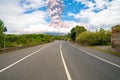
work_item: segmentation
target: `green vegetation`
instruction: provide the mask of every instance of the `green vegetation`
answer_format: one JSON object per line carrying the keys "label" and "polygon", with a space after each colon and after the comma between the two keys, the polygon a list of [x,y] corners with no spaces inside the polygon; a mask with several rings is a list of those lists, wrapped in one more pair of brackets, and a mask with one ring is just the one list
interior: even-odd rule
{"label": "green vegetation", "polygon": [[[6,45],[5,43],[6,48],[19,47],[24,47],[36,45],[45,43],[49,42],[54,41],[55,38],[52,36],[48,34],[29,34],[19,35],[15,35],[11,34],[13,35],[7,34],[6,37],[6,41],[5,39]],[[5,27],[3,22],[0,20],[0,48],[1,50],[4,46],[4,32],[8,31],[7,30],[6,27]]]}
{"label": "green vegetation", "polygon": [[87,31],[83,26],[77,26],[79,25],[75,26],[75,28],[72,28],[70,36],[70,38],[73,40],[71,41],[75,41],[77,36],[81,33]]}
{"label": "green vegetation", "polygon": [[94,32],[90,31],[87,31],[84,27],[82,31],[81,28],[77,28],[78,30],[77,29],[76,31],[76,27],[72,28],[70,33],[68,33],[67,37],[66,35],[66,40],[71,41],[73,41],[80,44],[85,45],[88,47],[96,49],[101,51],[104,52],[108,53],[113,55],[120,56],[119,50],[118,52],[115,48],[112,48],[111,45],[111,39],[112,33],[115,32],[115,31],[118,32],[120,31],[120,25],[115,25],[117,26],[113,26],[112,30],[113,32],[112,32],[108,30],[103,30],[105,29],[101,28],[98,30]]}
{"label": "green vegetation", "polygon": [[4,24],[0,19],[0,48],[3,48],[4,47],[3,42],[4,36],[3,32]]}
{"label": "green vegetation", "polygon": [[88,45],[106,45],[110,44],[111,40],[111,32],[109,31],[105,31],[105,30],[101,28],[99,31],[93,32],[87,31],[79,34],[76,39],[77,42],[80,43]]}
{"label": "green vegetation", "polygon": [[116,28],[115,29],[120,31],[120,25],[116,25],[112,27]]}
{"label": "green vegetation", "polygon": [[71,41],[75,41],[76,37],[76,32],[74,27],[71,31],[70,38],[73,40]]}
{"label": "green vegetation", "polygon": [[24,47],[36,45],[45,43],[50,42],[54,40],[53,36],[46,34],[26,34],[22,35],[6,35],[6,47]]}
{"label": "green vegetation", "polygon": [[84,45],[93,45],[91,46],[98,45],[107,45],[111,43],[111,32],[109,31],[107,31],[101,28],[99,31],[93,32],[87,31],[84,27],[78,26],[77,26],[70,31],[72,32],[67,35],[68,36],[68,40],[76,41],[77,42]]}
{"label": "green vegetation", "polygon": [[54,39],[57,40],[64,40],[64,37],[66,36],[54,36]]}

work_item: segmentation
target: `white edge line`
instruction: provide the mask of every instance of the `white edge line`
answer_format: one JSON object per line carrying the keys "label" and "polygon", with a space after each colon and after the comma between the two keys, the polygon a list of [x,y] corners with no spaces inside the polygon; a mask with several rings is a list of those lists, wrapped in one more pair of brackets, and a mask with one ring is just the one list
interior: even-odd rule
{"label": "white edge line", "polygon": [[[39,49],[38,50],[22,58],[23,58],[11,64],[10,65],[0,70],[0,73],[4,72],[6,70],[17,64],[18,63],[35,54],[38,52],[48,47],[48,46],[46,47],[47,46],[43,47],[43,48]],[[50,45],[49,45],[50,46]]]}
{"label": "white edge line", "polygon": [[64,67],[68,80],[72,80],[71,76],[67,67],[66,63],[64,59],[62,50],[61,45],[60,43],[60,50],[61,56],[63,63]]}
{"label": "white edge line", "polygon": [[[114,63],[110,61],[106,60],[102,58],[92,54],[84,50],[82,50],[84,52],[89,55],[98,59],[105,62],[117,67],[120,68],[120,65]],[[80,50],[82,49],[79,48],[71,44],[70,45],[72,46]]]}

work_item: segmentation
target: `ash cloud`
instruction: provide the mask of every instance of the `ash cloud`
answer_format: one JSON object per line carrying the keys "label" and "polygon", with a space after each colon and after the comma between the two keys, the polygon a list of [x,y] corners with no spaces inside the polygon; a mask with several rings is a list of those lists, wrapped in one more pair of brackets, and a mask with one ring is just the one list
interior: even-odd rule
{"label": "ash cloud", "polygon": [[51,18],[51,22],[49,26],[52,27],[58,28],[62,28],[66,27],[65,23],[63,21],[62,23],[61,16],[64,8],[64,4],[63,0],[47,0],[48,10],[48,12]]}

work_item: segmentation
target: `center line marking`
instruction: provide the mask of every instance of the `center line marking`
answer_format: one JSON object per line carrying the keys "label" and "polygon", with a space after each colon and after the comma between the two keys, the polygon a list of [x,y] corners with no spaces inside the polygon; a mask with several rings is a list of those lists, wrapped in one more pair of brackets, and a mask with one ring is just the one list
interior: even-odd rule
{"label": "center line marking", "polygon": [[39,49],[36,51],[28,55],[17,61],[4,68],[0,70],[0,74],[1,73],[15,65],[20,62],[26,59],[31,56],[44,49],[50,46],[51,45],[49,45],[44,47],[40,49]]}
{"label": "center line marking", "polygon": [[61,56],[63,63],[64,67],[68,80],[72,80],[71,76],[68,69],[65,61],[63,55],[61,44],[60,45],[60,50]]}

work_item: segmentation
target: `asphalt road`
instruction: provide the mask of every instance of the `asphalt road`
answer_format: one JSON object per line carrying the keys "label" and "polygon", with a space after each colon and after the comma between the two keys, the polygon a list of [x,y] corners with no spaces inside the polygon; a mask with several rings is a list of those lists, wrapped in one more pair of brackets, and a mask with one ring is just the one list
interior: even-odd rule
{"label": "asphalt road", "polygon": [[68,42],[64,41],[54,41],[56,42],[49,43],[42,45],[37,46],[12,52],[4,54],[0,54],[0,80],[120,80],[120,58],[118,57],[95,50],[86,48],[81,46],[73,45]]}

